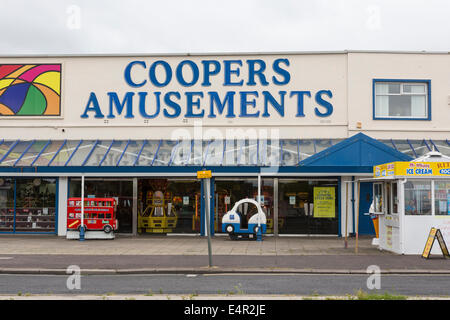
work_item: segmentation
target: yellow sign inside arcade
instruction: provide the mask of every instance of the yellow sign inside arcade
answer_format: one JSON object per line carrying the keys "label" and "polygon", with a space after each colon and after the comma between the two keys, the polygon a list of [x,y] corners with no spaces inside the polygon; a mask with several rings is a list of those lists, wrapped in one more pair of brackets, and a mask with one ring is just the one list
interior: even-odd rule
{"label": "yellow sign inside arcade", "polygon": [[378,178],[399,176],[416,177],[439,176],[446,176],[450,177],[450,162],[393,162],[390,163],[374,166],[373,174],[374,178]]}

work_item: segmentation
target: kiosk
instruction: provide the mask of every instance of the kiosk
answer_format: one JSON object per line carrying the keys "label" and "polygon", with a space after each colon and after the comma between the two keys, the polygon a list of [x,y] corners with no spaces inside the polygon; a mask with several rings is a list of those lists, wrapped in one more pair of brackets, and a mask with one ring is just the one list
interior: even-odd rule
{"label": "kiosk", "polygon": [[[385,250],[400,254],[422,254],[432,227],[440,230],[446,243],[450,243],[450,162],[443,157],[426,162],[419,161],[403,162],[394,162],[375,166],[373,173],[374,177],[373,182],[374,213],[379,216],[379,248]],[[438,245],[432,248],[431,254],[441,254]]]}

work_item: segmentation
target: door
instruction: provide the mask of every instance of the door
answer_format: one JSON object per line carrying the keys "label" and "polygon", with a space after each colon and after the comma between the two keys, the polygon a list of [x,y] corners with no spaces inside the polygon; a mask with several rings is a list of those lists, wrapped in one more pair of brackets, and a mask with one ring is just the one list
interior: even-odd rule
{"label": "door", "polygon": [[369,182],[361,182],[360,185],[359,213],[359,234],[364,235],[375,235],[375,232],[372,220],[369,214],[369,210],[373,197],[373,183]]}

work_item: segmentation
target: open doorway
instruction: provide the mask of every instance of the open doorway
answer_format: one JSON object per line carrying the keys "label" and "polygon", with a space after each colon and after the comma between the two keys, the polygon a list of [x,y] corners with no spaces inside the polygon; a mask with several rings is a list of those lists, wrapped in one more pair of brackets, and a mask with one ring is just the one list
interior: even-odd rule
{"label": "open doorway", "polygon": [[138,180],[138,234],[145,234],[189,233],[200,233],[201,190],[199,181],[195,179],[171,178],[144,178]]}

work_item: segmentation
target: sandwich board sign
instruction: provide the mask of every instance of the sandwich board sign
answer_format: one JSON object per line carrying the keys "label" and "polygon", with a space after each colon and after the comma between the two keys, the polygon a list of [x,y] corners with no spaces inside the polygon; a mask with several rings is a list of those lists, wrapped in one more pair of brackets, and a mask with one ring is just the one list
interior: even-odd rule
{"label": "sandwich board sign", "polygon": [[445,258],[450,258],[450,255],[441,232],[440,229],[432,228],[431,228],[425,247],[422,256],[424,258],[429,258],[433,244],[436,238],[437,238],[438,241],[443,254]]}

